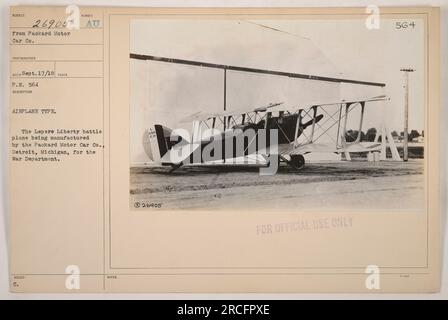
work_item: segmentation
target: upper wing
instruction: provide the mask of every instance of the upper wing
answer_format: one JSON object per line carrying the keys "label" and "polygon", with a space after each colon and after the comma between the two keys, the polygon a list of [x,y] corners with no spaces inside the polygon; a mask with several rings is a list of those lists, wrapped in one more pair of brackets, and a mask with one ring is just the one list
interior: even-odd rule
{"label": "upper wing", "polygon": [[[271,103],[265,106],[254,108],[238,109],[230,111],[224,112],[218,112],[210,113],[198,112],[191,115],[181,120],[180,122],[183,123],[195,121],[205,121],[213,118],[220,117],[236,115],[240,115],[252,112],[266,112],[267,110],[284,104],[284,102],[279,102],[277,103]],[[342,104],[350,104],[362,102],[384,101],[389,100],[388,96],[383,95],[373,97],[364,99],[350,100],[342,100],[334,102],[324,103],[319,103],[307,104],[306,106],[299,108],[284,109],[282,110],[278,109],[277,111],[287,111],[303,109],[308,109],[314,107],[319,107],[332,106]]]}
{"label": "upper wing", "polygon": [[252,112],[265,112],[269,109],[283,104],[283,102],[279,102],[275,103],[271,103],[265,106],[258,107],[256,108],[252,108],[238,109],[225,112],[220,112],[208,113],[198,112],[191,115],[185,118],[180,121],[182,123],[194,121],[205,121],[216,117],[220,117],[236,115],[240,115]]}
{"label": "upper wing", "polygon": [[385,101],[390,99],[388,96],[384,95],[375,96],[375,97],[360,99],[354,99],[344,100],[335,101],[327,103],[318,103],[308,104],[305,106],[297,109],[308,109],[314,107],[319,107],[323,108],[327,106],[333,106],[343,104],[351,104],[364,102]]}

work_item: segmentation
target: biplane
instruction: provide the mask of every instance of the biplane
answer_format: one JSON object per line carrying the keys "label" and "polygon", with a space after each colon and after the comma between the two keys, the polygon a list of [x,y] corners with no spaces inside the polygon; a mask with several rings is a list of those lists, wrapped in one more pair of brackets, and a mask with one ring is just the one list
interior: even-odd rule
{"label": "biplane", "polygon": [[[231,70],[245,72],[266,74],[319,81],[346,83],[368,86],[384,87],[385,83],[379,83],[285,72],[217,64],[212,63],[135,54],[130,54],[131,59],[147,60],[196,66],[206,68],[222,69],[224,73],[224,112],[207,113],[199,112],[184,119],[183,122],[191,122],[193,127],[191,135],[180,134],[161,124],[157,124],[145,132],[143,139],[144,150],[150,159],[164,166],[172,166],[172,171],[184,165],[193,165],[249,163],[248,159],[255,156],[256,163],[267,166],[272,156],[294,168],[299,169],[305,165],[305,155],[309,153],[329,153],[344,154],[349,161],[351,152],[362,153],[379,153],[383,147],[376,137],[374,142],[360,141],[366,107],[373,102],[389,100],[385,95],[347,101],[343,100],[326,103],[316,103],[300,106],[287,106],[282,102],[269,103],[265,106],[227,111],[226,98],[226,71]],[[359,108],[358,134],[354,141],[347,142],[347,120],[349,115],[355,108]],[[323,136],[329,137],[330,142],[321,142]],[[240,148],[235,141],[242,141]],[[276,139],[271,139],[274,130]]]}

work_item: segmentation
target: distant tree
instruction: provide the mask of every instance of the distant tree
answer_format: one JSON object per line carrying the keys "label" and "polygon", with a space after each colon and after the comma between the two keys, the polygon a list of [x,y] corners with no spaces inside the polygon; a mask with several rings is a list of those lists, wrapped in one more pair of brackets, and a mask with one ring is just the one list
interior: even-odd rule
{"label": "distant tree", "polygon": [[[359,132],[360,131],[356,130],[348,129],[345,135],[345,140],[348,142],[353,142],[358,138]],[[361,141],[365,140],[366,138],[365,132],[361,131]]]}
{"label": "distant tree", "polygon": [[377,132],[376,128],[369,128],[366,133],[365,136],[366,141],[373,142],[375,139]]}
{"label": "distant tree", "polygon": [[359,141],[366,141],[367,137],[366,139],[366,135],[362,130],[361,132],[361,140]]}
{"label": "distant tree", "polygon": [[355,141],[356,137],[357,137],[358,131],[349,129],[349,130],[346,131],[345,138],[346,142],[351,142]]}
{"label": "distant tree", "polygon": [[420,135],[420,133],[416,130],[411,130],[411,131],[408,136],[408,141],[411,141],[419,137]]}
{"label": "distant tree", "polygon": [[391,137],[398,137],[398,135],[397,131],[393,130],[395,131],[392,131],[391,135],[393,136]]}

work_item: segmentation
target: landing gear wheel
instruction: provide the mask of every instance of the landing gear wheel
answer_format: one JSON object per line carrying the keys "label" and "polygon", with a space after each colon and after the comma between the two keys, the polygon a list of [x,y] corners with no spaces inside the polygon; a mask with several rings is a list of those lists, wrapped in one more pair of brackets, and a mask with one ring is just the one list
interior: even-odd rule
{"label": "landing gear wheel", "polygon": [[291,166],[297,169],[299,169],[303,168],[305,164],[305,160],[303,155],[291,155],[291,160],[287,163]]}

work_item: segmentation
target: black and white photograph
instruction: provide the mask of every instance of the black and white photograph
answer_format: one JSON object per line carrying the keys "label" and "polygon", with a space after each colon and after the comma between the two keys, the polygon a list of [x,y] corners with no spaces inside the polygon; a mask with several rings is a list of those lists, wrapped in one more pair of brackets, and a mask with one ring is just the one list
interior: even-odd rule
{"label": "black and white photograph", "polygon": [[302,19],[298,16],[253,20],[248,16],[212,19],[132,19],[130,26],[130,134],[130,208],[135,210],[198,209],[266,210],[275,209],[307,211],[402,212],[423,212],[425,207],[425,143],[426,77],[425,27],[423,19],[409,19],[350,17]]}
{"label": "black and white photograph", "polygon": [[80,299],[173,299],[175,304],[158,303],[164,316],[177,318],[280,317],[298,310],[271,303],[269,299],[443,299],[447,297],[446,176],[446,74],[448,5],[436,0],[430,3],[397,0],[370,3],[314,1],[192,1],[161,4],[153,1],[104,3],[94,1],[71,4],[19,4],[6,0],[5,11],[5,121],[4,219],[0,219],[0,270],[0,296],[9,299]]}

